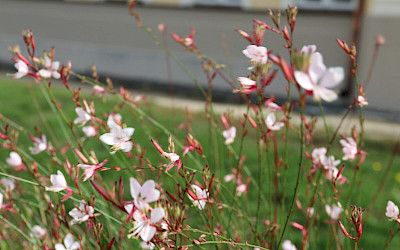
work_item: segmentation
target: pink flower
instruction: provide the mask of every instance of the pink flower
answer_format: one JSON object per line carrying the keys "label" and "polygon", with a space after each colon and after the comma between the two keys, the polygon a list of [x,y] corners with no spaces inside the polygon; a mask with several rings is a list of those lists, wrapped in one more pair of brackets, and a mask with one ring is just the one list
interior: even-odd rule
{"label": "pink flower", "polygon": [[133,228],[131,236],[140,236],[141,239],[146,242],[150,241],[154,236],[156,232],[157,228],[153,224],[157,223],[163,219],[165,215],[165,212],[163,208],[157,207],[159,208],[155,208],[151,211],[150,218],[140,210],[136,210],[133,215],[133,217],[135,221],[135,227]]}
{"label": "pink flower", "polygon": [[266,47],[253,45],[248,45],[246,49],[242,51],[245,56],[251,60],[251,63],[255,65],[259,64],[263,64],[267,63],[268,58],[267,49]]}
{"label": "pink flower", "polygon": [[6,159],[7,164],[12,167],[17,167],[21,165],[22,165],[22,160],[19,154],[13,151],[14,152],[10,152],[10,157]]}
{"label": "pink flower", "polygon": [[228,129],[223,131],[223,135],[225,139],[225,143],[226,145],[231,144],[234,142],[236,135],[236,128],[233,126]]}
{"label": "pink flower", "polygon": [[86,205],[86,203],[83,199],[80,203],[80,206],[77,208],[72,209],[69,213],[70,216],[74,218],[73,219],[71,222],[71,224],[81,223],[87,221],[89,218],[94,216],[94,209],[92,206]]}
{"label": "pink flower", "polygon": [[[207,189],[202,189],[198,186],[194,184],[190,186],[192,187],[192,188],[195,192],[195,194],[193,194],[189,189],[188,192],[189,199],[193,202],[194,205],[198,207],[199,211],[200,210],[204,209],[206,203],[208,199],[209,194]],[[192,193],[192,195],[190,194]],[[195,197],[192,197],[193,196]]]}
{"label": "pink flower", "polygon": [[100,98],[102,98],[106,92],[106,90],[102,87],[98,85],[94,85],[93,88],[93,93],[92,93],[93,95],[100,94]]}
{"label": "pink flower", "polygon": [[95,127],[91,126],[86,126],[82,128],[82,130],[84,133],[86,137],[93,137],[97,135],[97,131],[96,131]]}
{"label": "pink flower", "polygon": [[367,99],[363,96],[359,95],[361,96],[358,96],[357,101],[358,105],[361,107],[368,105],[368,103]]}
{"label": "pink flower", "polygon": [[284,123],[282,122],[278,122],[277,123],[276,118],[274,113],[270,113],[267,117],[265,121],[267,128],[272,131],[277,131],[281,129],[284,125]]}
{"label": "pink flower", "polygon": [[241,89],[239,90],[234,90],[235,93],[239,93],[246,94],[253,93],[251,92],[257,91],[257,85],[256,81],[250,79],[246,77],[238,77],[237,79],[241,85]]}
{"label": "pink flower", "polygon": [[315,148],[312,153],[312,160],[314,165],[316,166],[321,164],[325,161],[326,157],[326,152],[327,152],[326,148],[322,147],[323,148]]}
{"label": "pink flower", "polygon": [[303,46],[302,50],[301,48],[301,53],[307,56],[309,56],[316,52],[316,45],[305,45],[307,46]]}
{"label": "pink flower", "polygon": [[331,156],[323,158],[321,163],[324,169],[328,170],[333,169],[334,169],[340,164],[340,160],[335,160],[334,156]]}
{"label": "pink flower", "polygon": [[336,220],[339,219],[340,215],[343,210],[343,209],[335,205],[334,204],[332,208],[330,205],[326,204],[325,207],[326,213],[330,216],[332,220]]}
{"label": "pink flower", "polygon": [[358,152],[357,145],[357,144],[353,138],[352,137],[348,137],[345,139],[341,139],[340,142],[343,148],[343,154],[344,152],[343,160],[354,160]]}
{"label": "pink flower", "polygon": [[15,187],[15,181],[12,179],[7,178],[3,177],[1,180],[1,182],[5,187],[6,191],[9,191],[7,190],[12,191]]}
{"label": "pink flower", "polygon": [[8,74],[6,75],[10,76],[15,79],[19,79],[23,77],[29,73],[29,68],[27,64],[23,61],[21,60],[17,60],[17,61],[14,65],[14,67],[19,71],[13,74]]}
{"label": "pink flower", "polygon": [[39,239],[43,239],[46,235],[47,234],[45,230],[45,229],[38,225],[36,225],[32,227],[33,234]]}
{"label": "pink flower", "polygon": [[[138,209],[142,209],[146,207],[148,203],[154,202],[158,200],[160,196],[160,191],[155,188],[155,182],[152,180],[148,180],[141,186],[138,181],[134,178],[130,178],[130,191],[131,195],[134,200],[134,204]],[[131,206],[127,205],[129,210]]]}
{"label": "pink flower", "polygon": [[235,174],[229,174],[224,176],[224,180],[225,182],[229,182],[235,179]]}
{"label": "pink flower", "polygon": [[77,166],[85,170],[84,171],[83,175],[84,175],[83,181],[85,181],[90,178],[92,178],[93,179],[95,174],[100,170],[108,170],[109,168],[102,167],[110,160],[106,159],[101,163],[93,165],[83,164],[78,164]]}
{"label": "pink flower", "polygon": [[396,206],[393,202],[389,200],[387,204],[386,210],[386,214],[385,215],[391,219],[389,220],[399,220],[398,218],[399,214],[399,210],[398,206]]}
{"label": "pink flower", "polygon": [[39,138],[33,138],[34,142],[34,147],[30,149],[31,154],[33,154],[35,155],[40,153],[41,152],[46,150],[47,148],[47,140],[45,135],[44,134]]}
{"label": "pink flower", "polygon": [[55,246],[55,250],[75,250],[80,248],[80,244],[79,242],[75,242],[73,237],[72,234],[68,233],[65,237],[64,240],[64,244],[58,243]]}
{"label": "pink flower", "polygon": [[59,79],[60,77],[60,73],[58,72],[60,64],[58,61],[52,62],[48,56],[45,56],[44,59],[44,65],[46,69],[43,69],[39,70],[38,74],[42,77],[45,78],[49,78],[53,77],[55,79]]}
{"label": "pink flower", "polygon": [[294,74],[296,80],[301,87],[306,90],[312,92],[313,96],[316,101],[325,100],[323,101],[331,102],[337,99],[337,95],[335,91],[331,90],[331,89],[339,84],[344,78],[344,71],[342,67],[335,67],[327,68],[323,62],[322,54],[315,52],[310,55],[310,61],[308,69],[306,72],[300,71],[295,71]]}
{"label": "pink flower", "polygon": [[297,250],[297,249],[293,243],[289,240],[285,240],[282,245],[282,250]]}

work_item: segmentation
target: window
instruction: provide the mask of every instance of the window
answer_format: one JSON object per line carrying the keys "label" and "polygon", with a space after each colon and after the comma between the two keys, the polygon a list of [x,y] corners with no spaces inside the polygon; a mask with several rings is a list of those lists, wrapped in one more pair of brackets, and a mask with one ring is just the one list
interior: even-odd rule
{"label": "window", "polygon": [[316,10],[336,10],[351,11],[355,9],[356,5],[356,0],[296,0],[295,2],[299,8],[305,9]]}

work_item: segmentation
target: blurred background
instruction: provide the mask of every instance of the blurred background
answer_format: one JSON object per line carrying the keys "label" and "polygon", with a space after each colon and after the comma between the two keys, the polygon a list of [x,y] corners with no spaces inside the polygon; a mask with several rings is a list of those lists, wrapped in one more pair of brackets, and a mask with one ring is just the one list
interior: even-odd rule
{"label": "blurred background", "polygon": [[[245,75],[250,64],[241,52],[249,43],[234,31],[240,29],[252,33],[252,19],[258,19],[272,25],[268,15],[268,8],[283,11],[289,5],[297,5],[299,10],[294,38],[295,47],[299,49],[304,45],[315,44],[324,57],[324,61],[327,66],[343,66],[348,74],[351,63],[346,55],[336,43],[337,38],[345,41],[349,44],[355,42],[358,47],[359,76],[362,84],[365,80],[373,57],[376,36],[381,35],[386,38],[386,45],[381,48],[371,80],[366,90],[366,96],[370,104],[366,108],[367,114],[391,120],[400,120],[400,116],[395,113],[400,111],[399,99],[400,87],[398,76],[400,52],[398,45],[400,41],[400,1],[396,0],[142,0],[137,7],[145,24],[161,37],[157,27],[161,23],[165,23],[167,33],[173,32],[183,37],[189,35],[192,26],[196,29],[195,42],[204,54],[226,64],[236,77]],[[37,56],[43,50],[50,50],[53,45],[56,49],[55,59],[64,64],[71,60],[73,70],[90,75],[93,63],[101,77],[108,76],[115,82],[137,89],[170,93],[166,57],[163,51],[156,45],[148,34],[138,27],[133,17],[129,15],[125,0],[0,0],[0,72],[14,72],[13,63],[6,47],[19,44],[23,51],[24,46],[21,34],[22,29],[33,29],[37,46]],[[187,52],[168,35],[167,45],[180,60],[184,63],[203,85],[207,87],[207,81],[202,69],[200,60],[192,54]],[[201,95],[188,76],[175,63],[171,62],[172,80],[175,94],[193,97]],[[342,108],[352,103],[355,89],[351,77],[347,77],[340,87],[340,100],[330,105],[333,110]],[[217,77],[214,82],[214,96],[217,100],[226,102],[239,101],[229,85]],[[268,49],[287,57],[282,38],[277,34],[267,31],[263,43]],[[266,89],[279,98],[286,96],[285,91],[286,82],[280,74],[273,84]]]}

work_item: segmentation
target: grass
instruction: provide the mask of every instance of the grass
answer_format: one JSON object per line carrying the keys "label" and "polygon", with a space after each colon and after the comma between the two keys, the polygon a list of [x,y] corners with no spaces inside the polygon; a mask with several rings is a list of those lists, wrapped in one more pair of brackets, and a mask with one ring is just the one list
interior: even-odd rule
{"label": "grass", "polygon": [[[36,84],[23,81],[12,81],[7,78],[0,78],[0,85],[3,89],[0,93],[0,114],[24,128],[19,133],[19,140],[22,145],[31,145],[27,132],[34,134],[34,127],[41,128],[58,149],[65,145],[64,133],[60,126],[57,115],[50,109],[39,88]],[[355,188],[351,194],[344,192],[343,197],[349,196],[348,202],[343,204],[346,209],[352,204],[367,208],[379,184],[390,157],[394,142],[377,141],[368,138],[368,131],[364,149],[368,154],[366,161],[357,176]],[[400,180],[400,160],[396,158],[388,177],[371,213],[360,241],[360,247],[367,249],[382,249],[389,236],[389,228],[396,228],[395,223],[388,221],[385,215],[385,209],[388,199],[400,204],[399,184]],[[213,147],[212,140],[218,140],[218,145],[223,145],[223,138],[213,131],[203,113],[194,113],[192,119],[192,132],[202,145],[207,159],[195,156],[197,160],[203,163],[207,163],[212,172],[222,177],[235,167],[236,162],[225,147]],[[127,125],[135,128],[134,138],[135,144],[146,150],[146,156],[150,159],[159,159],[160,157],[150,142],[150,138],[156,138],[161,145],[167,145],[168,138],[161,130],[146,121],[146,117],[142,117],[128,108],[120,110],[119,102],[111,98],[107,98],[102,101],[96,101],[96,110],[100,110],[105,113],[120,112]],[[150,102],[141,106],[145,112],[169,129],[180,138],[184,138],[186,134],[185,129],[178,129],[178,125],[188,120],[183,110],[173,110],[166,105],[160,105]],[[315,220],[312,226],[316,228],[310,236],[310,241],[316,243],[317,249],[333,249],[332,240],[329,230],[329,226],[322,221],[328,219],[324,211],[324,205],[320,202],[316,202],[315,213],[321,216],[320,220]],[[288,209],[297,171],[299,149],[296,127],[290,133],[289,141],[294,142],[290,147],[290,157],[288,177],[288,188],[280,192],[281,197],[286,195],[286,210]],[[69,121],[75,120],[76,115],[68,93],[63,87],[61,83],[54,82],[52,88]],[[257,176],[257,152],[254,133],[249,133],[244,147],[246,158],[245,164],[250,170],[253,176]],[[250,215],[254,215],[256,208],[257,192],[251,192],[240,197],[238,205]],[[100,161],[108,156],[108,148],[93,137],[84,142],[85,148],[94,148]],[[235,213],[235,220],[232,225],[238,233],[247,234],[251,240],[251,231],[245,218]],[[317,194],[317,200],[328,196],[332,197],[332,186],[321,177],[321,185]],[[298,246],[301,241],[301,232],[289,226],[285,239],[290,239]],[[163,183],[163,188],[174,192],[176,188],[173,183],[168,183],[169,179],[144,169],[144,172],[152,174]],[[44,161],[48,155],[37,155],[34,160],[44,163],[45,168],[51,173],[56,173],[50,161]],[[121,174],[120,172],[107,172],[101,176],[109,183],[117,180]],[[0,148],[0,155],[2,159],[0,164],[2,171],[6,168],[4,160],[8,155],[9,150]],[[291,220],[303,224],[305,220],[304,215],[296,210]],[[354,166],[350,163],[346,163],[346,167],[343,174],[351,180]],[[265,179],[262,186],[267,196],[272,187],[271,180]],[[400,238],[396,236],[388,249],[398,249],[400,245]],[[263,203],[261,207],[262,218],[264,218],[271,204]],[[74,155],[68,152],[65,156],[75,165],[78,161]],[[190,165],[191,161],[185,158],[184,162],[185,166],[197,169],[200,173],[202,169],[194,165]],[[143,175],[132,171],[128,174],[122,174],[125,184],[131,175]],[[199,215],[192,210],[187,209],[187,218],[194,218]],[[127,165],[139,166],[140,162],[134,157]],[[302,176],[301,190],[306,190],[306,176]],[[322,138],[318,137],[313,141],[318,145],[323,142],[325,137],[321,134]],[[341,219],[349,231],[351,225],[345,221],[346,214]],[[83,98],[92,99],[88,91],[83,91]],[[343,239],[346,249],[351,246],[349,239]],[[110,159],[109,167],[119,163],[116,159]],[[279,218],[279,224],[283,224],[286,215],[281,214]],[[190,222],[194,226],[201,223],[200,219],[195,219]],[[332,152],[338,157],[342,154],[338,146],[337,150]],[[299,199],[304,201],[306,196],[304,192],[299,194]],[[131,200],[126,186],[125,191],[126,200]],[[309,160],[305,159],[303,167],[309,167]],[[238,142],[232,146],[238,151]],[[271,169],[263,169],[265,175]],[[282,142],[281,136],[277,134],[278,140]],[[228,188],[232,189],[232,184],[227,184]],[[256,189],[252,184],[249,190]],[[351,229],[349,234],[356,235]],[[0,123],[4,126],[4,118]],[[309,146],[306,151],[311,153]],[[176,149],[180,154],[182,149]],[[253,216],[250,221],[255,222]],[[92,188],[87,184],[86,188]],[[113,210],[107,211],[112,214]],[[174,171],[170,172],[175,175]]]}

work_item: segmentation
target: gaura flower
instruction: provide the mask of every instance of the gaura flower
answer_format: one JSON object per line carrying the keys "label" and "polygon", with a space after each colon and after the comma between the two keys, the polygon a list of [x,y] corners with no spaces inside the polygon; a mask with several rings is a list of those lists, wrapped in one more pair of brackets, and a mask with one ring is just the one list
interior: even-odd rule
{"label": "gaura flower", "polygon": [[151,240],[154,236],[156,232],[156,228],[153,224],[157,223],[163,219],[165,215],[165,212],[163,208],[158,207],[151,210],[150,218],[140,210],[136,210],[133,215],[133,217],[135,221],[135,226],[132,230],[132,232],[131,236],[135,236],[133,237],[139,236],[143,241],[147,242]]}
{"label": "gaura flower", "polygon": [[91,120],[90,110],[89,112],[87,108],[86,110],[81,107],[77,107],[79,108],[75,108],[75,112],[76,112],[78,116],[74,121],[74,123],[79,123],[83,125],[87,122]]}
{"label": "gaura flower", "polygon": [[97,135],[97,133],[96,129],[92,126],[86,126],[82,128],[82,130],[84,133],[86,137],[93,137]]}
{"label": "gaura flower", "polygon": [[357,143],[355,141],[352,137],[348,137],[345,139],[341,139],[340,142],[343,148],[343,154],[344,152],[343,160],[354,160],[357,155],[358,151],[357,147]]}
{"label": "gaura flower", "polygon": [[226,145],[231,144],[234,142],[236,135],[236,128],[233,126],[228,129],[223,131],[223,135],[225,139],[225,143]]}
{"label": "gaura flower", "polygon": [[339,219],[340,215],[343,210],[343,209],[335,205],[334,204],[332,208],[330,205],[326,204],[325,207],[326,213],[330,216],[332,220],[336,220]]}
{"label": "gaura flower", "polygon": [[45,135],[44,134],[39,138],[33,138],[34,142],[34,147],[30,149],[31,154],[33,154],[35,155],[40,153],[41,152],[46,150],[47,148],[47,140]]}
{"label": "gaura flower", "polygon": [[100,136],[100,140],[106,144],[111,145],[112,145],[111,149],[115,152],[119,150],[122,150],[123,152],[127,152],[131,151],[133,144],[130,140],[130,139],[133,134],[135,129],[130,127],[124,128],[115,123],[110,127],[110,133],[107,133]]}
{"label": "gaura flower", "polygon": [[[142,209],[146,207],[148,203],[154,202],[158,200],[160,196],[160,191],[155,188],[155,182],[152,180],[148,180],[141,186],[138,181],[134,178],[130,178],[130,191],[131,195],[134,200],[134,204],[138,209]],[[130,207],[130,211],[132,205],[126,205],[126,206],[127,211]]]}
{"label": "gaura flower", "polygon": [[2,208],[3,200],[4,197],[2,193],[0,193],[0,210]]}
{"label": "gaura flower", "polygon": [[67,191],[67,195],[65,195],[62,199],[61,197],[61,201],[65,201],[67,199],[72,195],[72,191],[70,187],[68,187],[66,180],[62,172],[58,170],[56,176],[55,174],[50,176],[50,180],[52,184],[52,186],[48,187],[45,188],[46,191],[59,192],[65,190]]}
{"label": "gaura flower", "polygon": [[43,239],[46,235],[47,234],[45,229],[38,225],[36,225],[32,227],[32,229],[34,236],[38,238],[39,239]]}
{"label": "gaura flower", "polygon": [[357,102],[360,107],[362,107],[368,105],[367,97],[366,99],[365,97],[360,95],[360,96],[357,97]]}
{"label": "gaura flower", "polygon": [[95,174],[100,170],[105,171],[103,170],[107,170],[110,168],[103,167],[109,160],[108,158],[101,163],[93,165],[83,164],[78,164],[77,166],[83,169],[84,169],[83,177],[84,175],[83,181],[85,181],[90,178],[92,178],[93,179]]}
{"label": "gaura flower", "polygon": [[235,90],[232,92],[237,93],[248,94],[253,92],[256,91],[257,91],[257,85],[256,81],[250,79],[246,77],[238,77],[237,79],[241,85],[241,89],[239,90]]}
{"label": "gaura flower", "polygon": [[313,96],[316,101],[325,100],[323,101],[331,102],[337,99],[337,95],[335,91],[331,90],[331,89],[339,84],[344,78],[344,71],[342,67],[333,67],[327,68],[323,62],[323,56],[318,52],[313,52],[310,57],[310,60],[308,68],[306,72],[300,71],[298,70],[294,72],[295,79],[301,87],[307,91],[312,92]]}
{"label": "gaura flower", "polygon": [[12,167],[20,167],[18,166],[22,165],[22,160],[19,154],[13,151],[14,152],[10,152],[10,154],[9,158],[6,159],[7,164]]}
{"label": "gaura flower", "polygon": [[154,249],[155,247],[155,245],[151,242],[142,241],[140,245],[142,249]]}
{"label": "gaura flower", "polygon": [[59,61],[54,61],[52,62],[50,58],[47,56],[45,56],[44,59],[44,65],[46,69],[43,69],[39,70],[38,74],[42,77],[45,78],[49,78],[53,77],[55,79],[59,79],[60,77],[60,73],[58,72],[60,64]]}
{"label": "gaura flower", "polygon": [[282,245],[282,250],[297,250],[297,249],[293,243],[289,240],[285,240]]}
{"label": "gaura flower", "polygon": [[194,193],[190,190],[188,190],[188,194],[189,198],[193,203],[194,205],[198,207],[199,211],[200,210],[204,209],[206,203],[208,199],[209,194],[207,189],[200,189],[202,188],[198,186],[194,184],[190,186],[192,187],[192,189],[196,192]]}
{"label": "gaura flower", "polygon": [[16,73],[12,74],[7,74],[7,76],[10,76],[15,79],[19,79],[23,77],[29,73],[29,68],[27,64],[23,61],[21,60],[17,60],[17,61],[14,65],[14,66],[18,71]]}
{"label": "gaura flower", "polygon": [[391,219],[389,220],[395,220],[399,221],[399,217],[398,219],[399,214],[399,210],[398,206],[396,206],[393,202],[389,200],[387,204],[386,210],[386,214],[385,215]]}
{"label": "gaura flower", "polygon": [[267,117],[265,121],[267,128],[272,131],[277,131],[281,129],[284,125],[284,123],[282,122],[276,121],[276,118],[274,113],[270,113]]}
{"label": "gaura flower", "polygon": [[92,95],[100,94],[100,98],[104,97],[104,96],[106,92],[106,90],[102,87],[98,85],[94,85],[93,87],[93,91]]}
{"label": "gaura flower", "polygon": [[12,179],[7,178],[3,177],[1,180],[1,182],[5,187],[6,190],[8,191],[8,190],[12,191],[15,187],[15,181]]}
{"label": "gaura flower", "polygon": [[323,148],[315,148],[312,153],[312,161],[314,166],[318,166],[322,165],[326,158],[326,153],[327,151],[325,147],[321,147]]}
{"label": "gaura flower", "polygon": [[81,223],[87,221],[89,218],[94,216],[94,209],[92,206],[86,205],[86,203],[83,199],[80,203],[80,206],[77,208],[72,209],[69,213],[70,216],[74,218],[73,219],[71,222],[71,224]]}
{"label": "gaura flower", "polygon": [[68,233],[65,237],[64,240],[64,244],[58,243],[55,246],[55,250],[74,250],[79,249],[80,245],[80,243],[79,242],[75,242],[73,237],[72,234]]}
{"label": "gaura flower", "polygon": [[267,63],[268,58],[267,49],[266,47],[253,45],[248,45],[246,49],[242,51],[245,56],[250,59],[252,64],[256,65],[260,64],[264,64]]}

